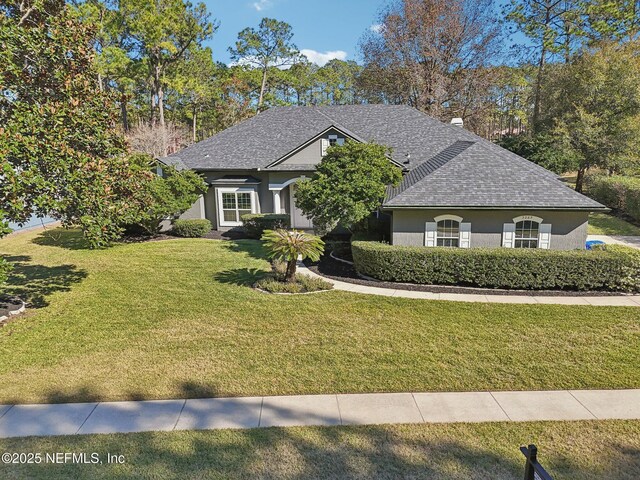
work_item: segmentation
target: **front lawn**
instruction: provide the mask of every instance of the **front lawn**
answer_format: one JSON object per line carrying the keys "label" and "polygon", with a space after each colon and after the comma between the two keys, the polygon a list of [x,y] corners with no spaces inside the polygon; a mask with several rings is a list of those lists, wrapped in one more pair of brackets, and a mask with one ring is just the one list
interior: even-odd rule
{"label": "front lawn", "polygon": [[[98,453],[105,463],[101,465],[0,465],[7,478],[23,478],[48,480],[61,478],[88,479],[138,478],[143,479],[173,478],[188,479],[214,478],[369,479],[421,478],[433,480],[463,480],[481,479],[504,480],[521,479],[524,474],[524,458],[517,447],[534,442],[539,447],[539,459],[556,480],[634,480],[640,477],[640,421],[586,421],[573,422],[397,425],[354,427],[274,428],[267,429],[100,435],[0,440],[0,449],[4,452],[50,452]],[[106,453],[125,456],[123,465],[106,464]]]}
{"label": "front lawn", "polygon": [[183,239],[120,245],[108,250],[87,251],[78,232],[55,230],[44,235],[34,231],[11,236],[0,241],[0,252],[16,264],[10,287],[37,307],[0,329],[0,403],[49,402],[351,392],[598,388],[639,388],[640,380],[640,310],[632,307],[607,307],[480,304],[381,297],[336,291],[300,296],[265,295],[248,287],[269,268],[259,241],[226,242],[201,239]]}
{"label": "front lawn", "polygon": [[640,236],[640,227],[626,221],[618,217],[609,214],[601,213],[593,213],[589,215],[588,235],[621,235]]}

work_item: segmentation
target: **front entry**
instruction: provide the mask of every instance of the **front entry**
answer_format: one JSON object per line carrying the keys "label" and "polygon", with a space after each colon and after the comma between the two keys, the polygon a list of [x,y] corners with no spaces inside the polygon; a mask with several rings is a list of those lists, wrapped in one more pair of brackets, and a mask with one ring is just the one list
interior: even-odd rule
{"label": "front entry", "polygon": [[295,204],[295,189],[297,188],[295,183],[292,183],[289,187],[290,196],[291,224],[292,227],[298,229],[313,229],[312,221],[306,216],[303,213]]}

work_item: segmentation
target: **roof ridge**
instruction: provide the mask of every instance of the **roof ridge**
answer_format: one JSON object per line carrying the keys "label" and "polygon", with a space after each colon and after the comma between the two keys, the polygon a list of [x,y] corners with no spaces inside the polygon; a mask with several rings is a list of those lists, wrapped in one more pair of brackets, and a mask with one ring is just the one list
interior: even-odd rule
{"label": "roof ridge", "polygon": [[407,173],[398,187],[393,187],[388,190],[386,202],[410,188],[420,181],[440,168],[456,157],[477,142],[466,140],[457,140],[453,143],[446,147],[430,158],[426,160]]}
{"label": "roof ridge", "polygon": [[[345,130],[345,133],[355,133],[345,127],[320,109],[324,107],[312,106],[311,108],[315,111],[320,114],[327,119],[332,122],[334,127],[338,127],[343,130]],[[359,135],[355,134],[359,137],[361,136]]]}

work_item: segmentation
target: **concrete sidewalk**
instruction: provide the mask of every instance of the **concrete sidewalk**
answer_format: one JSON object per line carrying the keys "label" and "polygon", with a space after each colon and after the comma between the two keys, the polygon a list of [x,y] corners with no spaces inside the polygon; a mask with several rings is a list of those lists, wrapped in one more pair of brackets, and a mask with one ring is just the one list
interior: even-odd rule
{"label": "concrete sidewalk", "polygon": [[368,286],[334,280],[317,274],[306,267],[303,263],[299,261],[298,266],[299,273],[322,279],[332,284],[336,290],[384,296],[432,300],[441,300],[465,302],[500,303],[523,304],[546,304],[569,305],[615,306],[640,307],[640,295],[629,295],[573,296],[567,295],[563,296],[503,295],[484,294],[438,293]]}
{"label": "concrete sidewalk", "polygon": [[395,423],[427,423],[620,419],[640,419],[640,389],[634,390],[585,390],[488,392],[405,393],[307,395],[297,396],[218,398],[185,400],[168,400],[0,406],[0,438],[12,437],[134,432],[268,427],[352,425]]}

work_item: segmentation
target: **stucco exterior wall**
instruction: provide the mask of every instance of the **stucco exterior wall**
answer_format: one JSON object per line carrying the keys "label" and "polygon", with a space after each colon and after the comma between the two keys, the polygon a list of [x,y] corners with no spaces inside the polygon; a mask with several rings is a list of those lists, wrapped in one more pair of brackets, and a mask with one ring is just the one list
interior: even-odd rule
{"label": "stucco exterior wall", "polygon": [[[261,181],[259,185],[247,185],[248,188],[253,188],[257,192],[256,203],[257,213],[274,213],[273,193],[269,188],[270,184],[281,185],[292,179],[296,179],[304,176],[309,177],[313,176],[313,171],[289,172],[271,172],[245,171],[232,171],[205,172],[203,176],[208,183],[226,176],[251,176]],[[210,186],[207,192],[195,202],[193,206],[179,218],[186,219],[206,218],[211,221],[214,229],[226,230],[230,228],[219,226],[218,215],[218,202],[216,189],[222,187],[235,187],[239,185],[229,183]],[[290,212],[289,190],[286,186],[281,193],[281,208],[283,212]],[[166,228],[170,228],[170,222],[167,222]]]}
{"label": "stucco exterior wall", "polygon": [[339,133],[338,131],[332,129],[322,136],[302,149],[298,151],[279,164],[282,165],[310,165],[312,166],[318,164],[322,159],[322,139],[328,139],[330,135],[337,135],[340,137],[344,138],[344,134]]}
{"label": "stucco exterior wall", "polygon": [[425,222],[433,222],[436,216],[447,214],[457,215],[463,217],[463,221],[471,223],[470,247],[500,247],[502,243],[503,224],[512,222],[513,218],[522,215],[534,215],[542,218],[544,224],[552,224],[550,248],[560,250],[584,249],[587,236],[588,212],[550,211],[538,210],[534,211],[512,210],[414,210],[393,210],[392,215],[392,245],[425,246]]}

